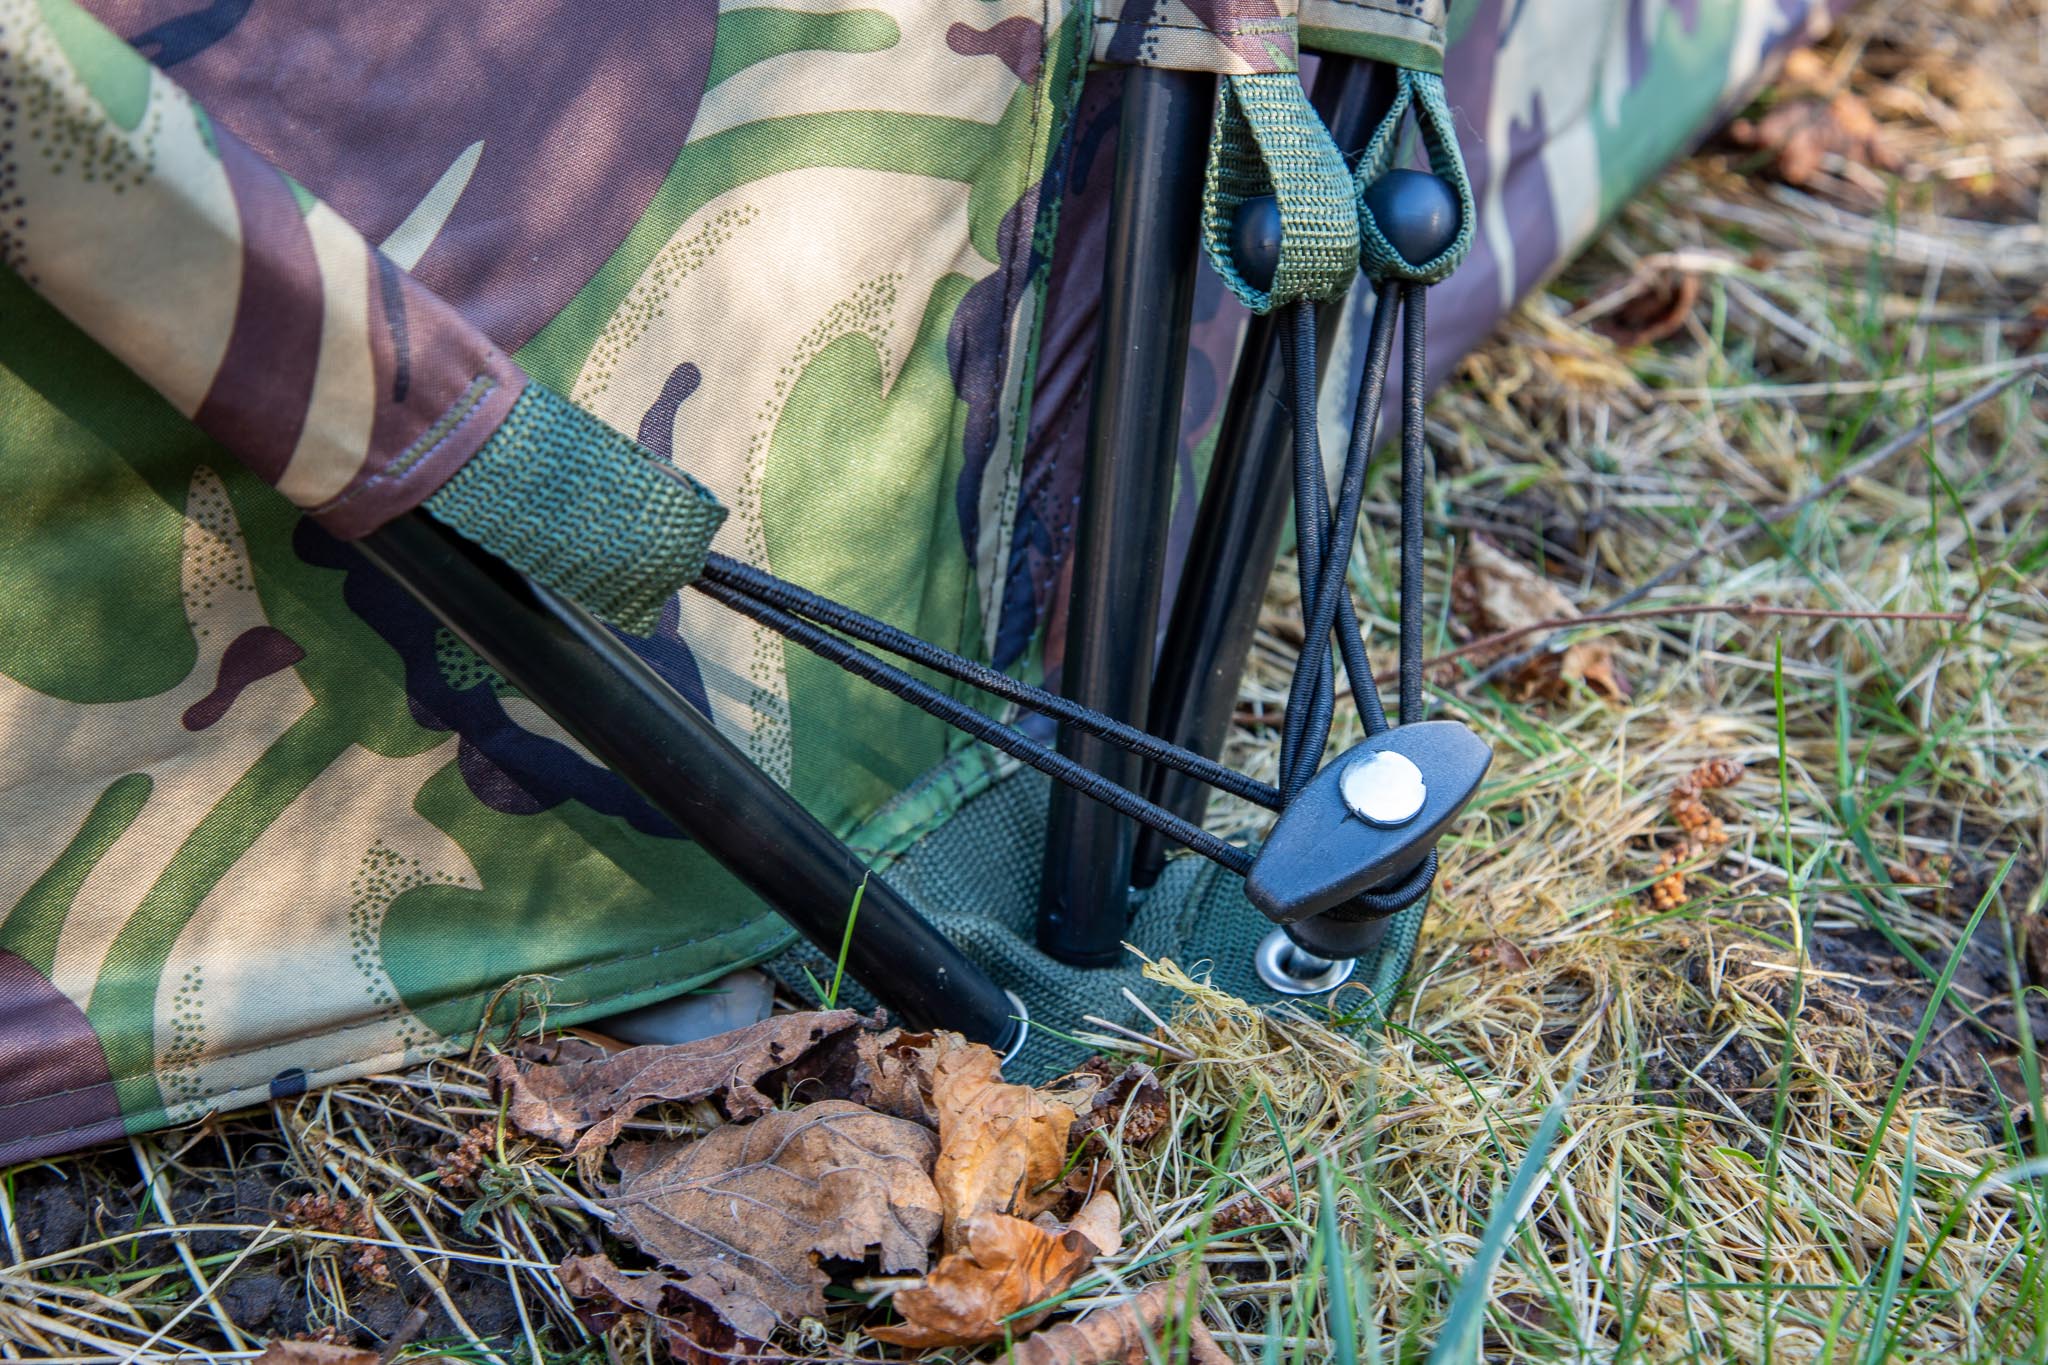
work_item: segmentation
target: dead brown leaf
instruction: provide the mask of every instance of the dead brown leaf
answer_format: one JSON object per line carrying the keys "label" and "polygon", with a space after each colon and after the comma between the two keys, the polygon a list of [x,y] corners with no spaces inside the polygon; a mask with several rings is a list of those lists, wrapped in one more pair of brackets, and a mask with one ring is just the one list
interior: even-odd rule
{"label": "dead brown leaf", "polygon": [[379,1357],[376,1352],[332,1342],[291,1339],[281,1339],[270,1342],[252,1365],[378,1365]]}
{"label": "dead brown leaf", "polygon": [[[1011,1352],[1009,1365],[1147,1365],[1156,1358],[1165,1358],[1161,1345],[1171,1310],[1176,1306],[1178,1286],[1162,1280],[1125,1299],[1094,1310],[1085,1317],[1047,1327],[1018,1343]],[[1186,1321],[1186,1359],[1190,1365],[1229,1365],[1229,1359],[1199,1319],[1191,1318]]]}
{"label": "dead brown leaf", "polygon": [[[1596,694],[1610,701],[1625,701],[1631,694],[1630,685],[1616,667],[1612,645],[1603,639],[1577,642],[1568,646],[1556,663],[1557,677],[1566,682],[1582,682]],[[1540,684],[1535,688],[1539,694],[1551,691]],[[1531,669],[1536,670],[1543,660],[1532,661]]]}
{"label": "dead brown leaf", "polygon": [[1027,1086],[1003,1082],[998,1057],[986,1046],[972,1045],[942,1056],[934,1069],[933,1103],[938,1115],[940,1150],[932,1178],[945,1209],[944,1246],[950,1251],[958,1246],[961,1226],[981,1213],[1005,1213],[1024,1219],[1050,1208],[1058,1199],[1076,1113],[1067,1103]]}
{"label": "dead brown leaf", "polygon": [[932,1101],[934,1072],[939,1061],[954,1052],[972,1046],[960,1034],[944,1031],[917,1032],[894,1028],[883,1032],[851,1032],[832,1038],[771,1079],[783,1085],[791,1095],[806,1100],[829,1098],[847,1099],[881,1112],[937,1128],[938,1120]]}
{"label": "dead brown leaf", "polygon": [[1527,971],[1532,963],[1532,956],[1519,945],[1506,937],[1496,936],[1491,940],[1474,946],[1470,951],[1474,960],[1483,964],[1491,963],[1511,972]]}
{"label": "dead brown leaf", "polygon": [[[1470,538],[1452,581],[1452,608],[1472,636],[1479,637],[1526,628],[1547,622],[1568,622],[1581,614],[1568,597],[1544,577],[1480,537]],[[1562,654],[1542,653],[1517,672],[1510,682],[1523,700],[1564,695],[1570,682],[1580,681],[1608,700],[1625,700],[1630,694],[1629,684],[1616,667],[1611,643],[1597,639],[1573,643]],[[1511,651],[1536,643],[1524,637],[1474,655],[1474,662],[1482,666]]]}
{"label": "dead brown leaf", "polygon": [[1170,1105],[1153,1069],[1143,1062],[1131,1063],[1118,1070],[1112,1062],[1099,1057],[1039,1089],[1076,1109],[1078,1117],[1069,1138],[1069,1148],[1080,1148],[1080,1156],[1069,1160],[1063,1187],[1082,1196],[1092,1195],[1109,1175],[1107,1135],[1115,1134],[1126,1147],[1143,1147],[1170,1123]]}
{"label": "dead brown leaf", "polygon": [[1738,145],[1770,154],[1768,169],[1779,179],[1794,186],[1806,186],[1819,175],[1830,155],[1880,171],[1899,171],[1903,161],[1887,143],[1881,127],[1864,100],[1845,90],[1832,93],[1816,92],[1781,101],[1757,120],[1739,119],[1729,126],[1729,137]]}
{"label": "dead brown leaf", "polygon": [[572,1297],[587,1301],[577,1314],[593,1331],[604,1333],[629,1313],[641,1314],[658,1335],[670,1359],[682,1365],[724,1365],[735,1357],[778,1358],[783,1354],[761,1342],[741,1335],[703,1304],[680,1282],[656,1270],[630,1276],[602,1254],[570,1257],[557,1271],[562,1284]]}
{"label": "dead brown leaf", "polygon": [[872,1329],[869,1334],[883,1342],[921,1349],[971,1345],[1028,1330],[1048,1315],[1045,1311],[1015,1319],[1012,1315],[1069,1287],[1097,1256],[1111,1254],[1120,1246],[1120,1212],[1112,1194],[1096,1194],[1066,1229],[995,1212],[979,1212],[961,1223],[957,1245],[946,1253],[920,1286],[898,1292],[892,1301],[904,1322]]}
{"label": "dead brown leaf", "polygon": [[960,1034],[944,1031],[913,1033],[896,1030],[879,1036],[865,1035],[860,1038],[862,1065],[855,1079],[862,1092],[856,1098],[878,1111],[938,1128],[938,1116],[933,1100],[936,1067],[945,1058],[970,1046]]}
{"label": "dead brown leaf", "polygon": [[679,1284],[744,1335],[765,1341],[779,1320],[824,1313],[827,1276],[818,1264],[819,1256],[858,1260],[874,1252],[885,1272],[922,1271],[942,1219],[939,1195],[928,1175],[935,1141],[927,1128],[841,1100],[825,1100],[794,1110],[771,1111],[753,1122],[723,1126],[696,1140],[622,1144],[612,1150],[622,1178],[605,1203],[619,1215],[618,1231],[684,1277]]}
{"label": "dead brown leaf", "polygon": [[1627,301],[1593,320],[1592,328],[1624,348],[1650,345],[1674,335],[1683,328],[1698,301],[1701,290],[1699,276],[1693,273],[1665,268],[1646,278],[1641,276],[1627,280],[1620,288],[1630,292]]}
{"label": "dead brown leaf", "polygon": [[568,1148],[579,1157],[593,1156],[616,1139],[627,1121],[656,1102],[719,1099],[729,1117],[740,1120],[767,1112],[773,1104],[753,1083],[859,1024],[860,1016],[852,1010],[778,1015],[745,1028],[687,1044],[634,1047],[602,1059],[576,1060],[557,1065],[525,1065],[504,1054],[494,1060],[493,1080],[509,1097],[508,1115],[520,1128]]}

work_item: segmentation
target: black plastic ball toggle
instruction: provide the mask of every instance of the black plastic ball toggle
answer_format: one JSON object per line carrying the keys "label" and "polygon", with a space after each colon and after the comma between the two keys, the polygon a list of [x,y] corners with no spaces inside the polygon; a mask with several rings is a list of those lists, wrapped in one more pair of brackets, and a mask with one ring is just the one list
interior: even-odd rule
{"label": "black plastic ball toggle", "polygon": [[1409,265],[1418,267],[1439,257],[1454,244],[1460,229],[1460,208],[1457,194],[1446,181],[1430,173],[1411,169],[1396,169],[1388,172],[1364,190],[1363,202],[1391,246]]}
{"label": "black plastic ball toggle", "polygon": [[1277,274],[1282,242],[1282,217],[1276,197],[1267,195],[1244,200],[1235,209],[1231,223],[1230,244],[1232,259],[1238,272],[1248,284],[1261,293],[1269,291]]}

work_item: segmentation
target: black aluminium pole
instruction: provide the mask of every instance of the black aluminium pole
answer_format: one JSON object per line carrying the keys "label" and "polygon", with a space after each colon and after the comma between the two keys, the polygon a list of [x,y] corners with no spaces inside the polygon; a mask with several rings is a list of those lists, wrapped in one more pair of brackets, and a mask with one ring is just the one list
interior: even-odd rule
{"label": "black aluminium pole", "polygon": [[[1142,725],[1149,699],[1199,242],[1202,183],[1216,79],[1210,74],[1134,66],[1125,73],[1106,250],[1086,468],[1079,502],[1061,689],[1065,696],[1120,720]],[[1130,905],[1130,860],[1137,828],[1133,822],[1062,784],[1052,788],[1037,919],[1038,946],[1056,959],[1084,967],[1121,961]],[[1059,734],[1059,751],[1122,787],[1144,782],[1144,768],[1133,755],[1070,728]]]}
{"label": "black aluminium pole", "polygon": [[[371,561],[403,586],[500,673],[823,951],[837,956],[853,896],[868,870],[851,850],[742,753],[609,629],[575,605],[539,587],[417,510],[356,542]],[[1018,1035],[1017,1006],[989,976],[920,916],[880,877],[868,878],[847,955],[848,971],[906,1026],[948,1028],[1004,1051]]]}
{"label": "black aluminium pole", "polygon": [[[1264,595],[1284,535],[1292,491],[1290,451],[1293,414],[1280,358],[1278,313],[1252,318],[1242,344],[1159,660],[1145,729],[1212,759],[1221,754]],[[1356,156],[1390,108],[1397,92],[1397,72],[1391,65],[1334,55],[1322,56],[1310,98],[1341,150]],[[1173,771],[1157,770],[1147,794],[1153,801],[1192,823],[1202,823],[1211,791]],[[1168,843],[1147,829],[1139,834],[1132,872],[1135,886],[1154,884],[1169,852]],[[1326,362],[1345,309],[1340,305],[1324,305],[1319,318],[1319,366]]]}

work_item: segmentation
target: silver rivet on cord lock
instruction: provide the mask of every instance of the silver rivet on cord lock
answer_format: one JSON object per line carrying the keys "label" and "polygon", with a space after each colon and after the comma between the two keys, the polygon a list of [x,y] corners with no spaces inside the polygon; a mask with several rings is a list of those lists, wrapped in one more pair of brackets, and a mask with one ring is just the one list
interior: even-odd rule
{"label": "silver rivet on cord lock", "polygon": [[1255,968],[1262,982],[1276,993],[1299,996],[1321,994],[1339,987],[1353,975],[1356,959],[1329,960],[1307,952],[1292,942],[1284,929],[1275,928],[1264,937],[1255,952]]}
{"label": "silver rivet on cord lock", "polygon": [[1428,790],[1419,767],[1405,755],[1389,750],[1363,754],[1349,764],[1342,777],[1340,790],[1344,803],[1352,814],[1372,825],[1384,828],[1398,827],[1415,818],[1426,802]]}

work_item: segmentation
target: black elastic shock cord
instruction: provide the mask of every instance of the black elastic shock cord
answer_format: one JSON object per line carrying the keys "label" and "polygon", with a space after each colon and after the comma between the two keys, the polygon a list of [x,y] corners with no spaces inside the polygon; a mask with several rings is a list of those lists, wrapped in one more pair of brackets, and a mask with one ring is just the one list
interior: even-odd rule
{"label": "black elastic shock cord", "polygon": [[[1397,314],[1407,316],[1403,395],[1403,587],[1400,616],[1404,643],[1413,635],[1413,656],[1404,648],[1402,670],[1404,697],[1420,694],[1422,401],[1423,386],[1421,286],[1388,281],[1380,284],[1336,509],[1332,512],[1314,413],[1315,327],[1312,306],[1302,303],[1281,331],[1283,361],[1292,380],[1296,422],[1294,443],[1298,569],[1305,631],[1290,692],[1281,759],[1283,792],[1290,801],[1315,775],[1327,744],[1335,706],[1329,632],[1334,628],[1352,690],[1368,735],[1389,729],[1348,586],[1349,557],[1382,409]],[[1397,883],[1368,889],[1332,912],[1342,918],[1369,918],[1399,912],[1428,894],[1440,861],[1435,850]],[[1419,718],[1420,702],[1403,700],[1402,719]]]}
{"label": "black elastic shock cord", "polygon": [[796,617],[817,623],[925,668],[1043,714],[1266,809],[1278,811],[1283,803],[1278,789],[1050,691],[1029,684],[727,556],[715,553],[708,555],[702,577],[769,604]]}
{"label": "black elastic shock cord", "polygon": [[[1303,652],[1290,689],[1289,713],[1306,712],[1294,736],[1292,753],[1283,745],[1283,790],[1291,800],[1312,779],[1328,741],[1335,702],[1329,653],[1329,632],[1336,629],[1353,695],[1368,734],[1377,736],[1389,728],[1349,593],[1347,572],[1364,488],[1374,447],[1391,353],[1396,310],[1393,289],[1383,286],[1375,312],[1336,509],[1324,539],[1312,549],[1321,561],[1312,565],[1304,555],[1300,573],[1304,625]],[[1318,442],[1297,444],[1297,486],[1308,490],[1312,506],[1327,510],[1329,503]],[[1295,344],[1296,364],[1304,345],[1313,346],[1313,324]]]}
{"label": "black elastic shock cord", "polygon": [[701,577],[691,586],[852,674],[907,701],[981,741],[1070,786],[1240,875],[1250,871],[1255,855],[1212,834],[1064,756],[887,663],[786,612],[725,583]]}
{"label": "black elastic shock cord", "polygon": [[[1404,722],[1422,718],[1422,536],[1425,370],[1424,285],[1387,281],[1380,285],[1337,502],[1332,508],[1316,420],[1315,305],[1296,302],[1279,335],[1292,390],[1298,569],[1305,634],[1288,700],[1281,753],[1282,786],[1273,787],[1050,691],[1038,688],[724,555],[709,555],[697,589],[809,651],[1242,876],[1255,856],[828,632],[834,631],[1093,735],[1267,809],[1280,810],[1313,778],[1328,742],[1335,706],[1333,635],[1368,735],[1389,729],[1348,586],[1349,559],[1383,403],[1397,312],[1405,322],[1402,427],[1400,650],[1401,716]],[[1400,911],[1428,892],[1439,863],[1434,850],[1398,883],[1361,892],[1335,913],[1374,916]]]}
{"label": "black elastic shock cord", "polygon": [[[1404,725],[1425,719],[1423,676],[1423,545],[1426,378],[1426,285],[1411,281],[1400,286],[1405,319],[1402,432],[1400,639],[1400,717]],[[1383,301],[1392,292],[1382,291]]]}

